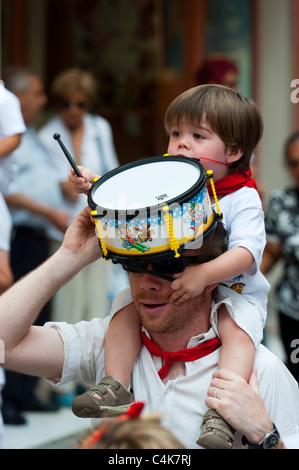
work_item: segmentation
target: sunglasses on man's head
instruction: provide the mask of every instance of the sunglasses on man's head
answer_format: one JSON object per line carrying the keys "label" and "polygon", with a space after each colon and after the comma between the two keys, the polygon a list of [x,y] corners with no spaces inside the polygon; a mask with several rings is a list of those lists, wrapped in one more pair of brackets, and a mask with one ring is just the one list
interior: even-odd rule
{"label": "sunglasses on man's head", "polygon": [[[214,256],[204,255],[199,255],[197,256],[180,256],[179,258],[171,257],[167,258],[165,257],[159,260],[155,261],[130,261],[129,263],[123,264],[123,268],[127,271],[133,273],[146,273],[172,282],[174,279],[166,274],[176,274],[182,272],[187,266],[205,263],[215,258]],[[150,265],[151,269],[148,269]]]}
{"label": "sunglasses on man's head", "polygon": [[80,109],[85,109],[86,107],[86,102],[82,101],[75,102],[71,102],[66,100],[61,102],[61,108],[65,109],[69,109],[71,107],[76,107]]}

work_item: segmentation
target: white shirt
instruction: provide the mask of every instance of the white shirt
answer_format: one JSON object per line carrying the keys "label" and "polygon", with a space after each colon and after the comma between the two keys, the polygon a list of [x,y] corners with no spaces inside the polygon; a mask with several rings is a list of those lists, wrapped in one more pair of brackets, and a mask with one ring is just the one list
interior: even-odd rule
{"label": "white shirt", "polygon": [[8,209],[5,201],[1,193],[0,194],[0,245],[0,249],[4,251],[10,252],[10,243],[12,226],[12,222],[9,210]]}
{"label": "white shirt", "polygon": [[[26,129],[21,111],[19,99],[15,95],[3,87],[2,83],[0,81],[0,140],[5,137],[9,137],[15,135],[24,133]],[[4,192],[8,183],[17,175],[17,167],[12,155],[8,155],[8,156],[0,158],[0,192]]]}
{"label": "white shirt", "polygon": [[[18,166],[18,175],[16,179],[9,184],[5,194],[8,195],[19,193],[23,194],[35,201],[50,207],[60,210],[63,203],[62,193],[57,181],[57,176],[51,164],[50,159],[45,150],[39,141],[36,132],[32,127],[28,127],[22,138],[21,144],[13,153],[14,158]],[[17,208],[10,207],[10,211],[14,226],[24,226],[33,229],[42,229],[49,230],[53,226],[48,220],[29,211]]]}
{"label": "white shirt", "polygon": [[[163,425],[172,431],[187,448],[199,448],[196,443],[203,416],[207,409],[205,402],[213,371],[217,369],[219,354],[218,350],[209,355],[195,361],[186,363],[186,374],[164,384],[160,379],[157,372],[161,367],[161,359],[152,357],[143,345],[133,367],[132,384],[135,399],[144,401],[146,405],[145,413],[159,411],[163,413]],[[276,425],[286,446],[290,448],[299,448],[299,403],[298,386],[294,379],[280,360],[260,344],[256,354],[255,368],[257,369],[261,395],[272,420]],[[64,323],[48,323],[47,326],[57,328],[64,344],[65,359],[61,380],[51,379],[52,384],[60,384],[72,381],[77,381],[92,385],[97,384],[105,374],[105,362],[104,355],[105,337],[111,316],[103,319],[95,319],[90,322],[81,322],[75,325],[71,325]],[[227,295],[227,287],[218,287],[219,299],[227,304],[227,308],[242,308],[244,300],[239,294]],[[116,298],[112,308],[111,315],[127,304],[131,302],[130,289],[126,289]],[[216,336],[215,328],[211,328],[207,333],[191,338],[188,347],[193,347],[199,343]],[[242,448],[241,435],[237,432],[235,436],[234,448]],[[215,304],[211,314],[211,323],[215,324],[214,320],[219,304]]]}
{"label": "white shirt", "polygon": [[[8,252],[10,251],[10,241],[12,225],[11,218],[7,207],[3,197],[1,193],[0,194],[0,250]],[[3,369],[1,367],[1,362],[0,365],[0,449],[1,447],[1,424],[2,420],[1,413],[1,391],[2,387],[5,383],[5,377]],[[0,360],[1,358],[2,349],[1,346],[3,345],[0,345]]]}
{"label": "white shirt", "polygon": [[259,270],[266,241],[266,237],[263,211],[260,198],[256,190],[248,187],[246,187],[227,195],[219,200],[220,209],[223,214],[223,222],[228,232],[228,240],[229,238],[228,250],[241,246],[247,249],[252,255],[254,259],[254,264],[243,274],[232,280],[226,281],[226,284],[231,288],[233,284],[242,283],[242,294],[249,295],[253,297],[259,301],[266,311],[267,305],[267,297],[270,287],[269,283]]}
{"label": "white shirt", "polygon": [[240,316],[238,311],[233,312],[232,317],[239,326],[245,330],[257,347],[263,336],[263,329],[265,326],[267,313],[267,297],[271,286],[259,270],[266,241],[264,218],[264,213],[262,207],[260,198],[256,190],[248,187],[245,187],[228,195],[219,200],[219,206],[223,216],[223,221],[228,233],[228,250],[241,246],[247,249],[252,255],[254,259],[254,263],[248,270],[237,277],[223,282],[222,284],[242,294],[248,301],[248,309],[247,313]]}

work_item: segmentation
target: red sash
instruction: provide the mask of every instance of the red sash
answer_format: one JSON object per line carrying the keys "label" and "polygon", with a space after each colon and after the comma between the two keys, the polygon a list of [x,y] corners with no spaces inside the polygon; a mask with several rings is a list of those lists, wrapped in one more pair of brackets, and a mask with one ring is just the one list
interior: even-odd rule
{"label": "red sash", "polygon": [[163,358],[166,362],[164,366],[158,371],[158,373],[161,379],[166,376],[170,367],[173,363],[178,361],[183,362],[193,361],[200,358],[205,356],[213,352],[221,346],[221,342],[219,338],[212,339],[200,344],[196,347],[182,350],[175,352],[170,352],[164,351],[155,343],[142,331],[142,339],[144,344],[151,354],[154,356]]}
{"label": "red sash", "polygon": [[[237,173],[231,174],[215,182],[214,183],[216,194],[229,194],[238,190],[245,186],[251,187],[252,188],[257,189],[257,187],[254,179],[251,178],[252,173],[249,169],[248,171],[239,172]],[[208,186],[209,195],[213,195],[211,186]]]}

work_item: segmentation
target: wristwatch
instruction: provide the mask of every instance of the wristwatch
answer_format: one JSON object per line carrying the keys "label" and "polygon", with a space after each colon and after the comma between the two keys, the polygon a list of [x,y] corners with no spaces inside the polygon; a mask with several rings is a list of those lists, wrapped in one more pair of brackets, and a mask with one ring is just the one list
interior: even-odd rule
{"label": "wristwatch", "polygon": [[248,447],[251,449],[276,449],[278,445],[280,439],[280,435],[274,423],[272,423],[273,425],[273,430],[269,433],[265,434],[264,438],[257,444],[250,444],[248,441]]}

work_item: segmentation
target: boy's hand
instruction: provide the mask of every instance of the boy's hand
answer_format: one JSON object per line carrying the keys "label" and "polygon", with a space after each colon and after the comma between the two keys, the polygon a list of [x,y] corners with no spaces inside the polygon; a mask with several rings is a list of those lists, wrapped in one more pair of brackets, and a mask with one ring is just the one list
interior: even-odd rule
{"label": "boy's hand", "polygon": [[72,168],[69,174],[69,181],[71,184],[73,189],[78,193],[83,193],[87,195],[90,189],[95,178],[99,178],[100,176],[93,173],[88,169],[84,167],[80,166],[78,166],[79,169],[82,175],[82,177],[78,177],[73,169]]}
{"label": "boy's hand", "polygon": [[203,265],[199,265],[195,266],[187,266],[183,272],[178,274],[173,275],[175,280],[170,284],[174,292],[169,298],[169,302],[178,305],[190,298],[196,297],[202,293],[206,286],[206,282],[204,274],[204,270]]}

